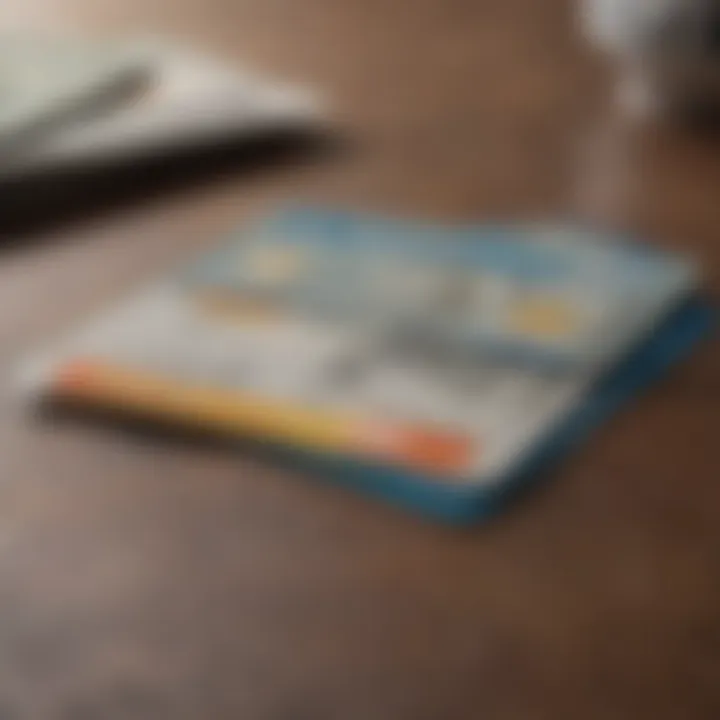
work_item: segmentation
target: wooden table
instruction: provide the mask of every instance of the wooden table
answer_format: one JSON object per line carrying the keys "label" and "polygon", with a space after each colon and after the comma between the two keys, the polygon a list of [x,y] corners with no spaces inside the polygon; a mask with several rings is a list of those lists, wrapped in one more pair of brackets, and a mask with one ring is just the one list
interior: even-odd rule
{"label": "wooden table", "polygon": [[[0,718],[323,720],[717,719],[720,715],[720,490],[717,458],[720,348],[711,341],[574,456],[549,483],[486,527],[458,532],[434,526],[335,488],[302,478],[247,456],[161,444],[72,424],[60,427],[35,424],[5,395],[0,416]],[[28,0],[6,0],[0,8],[0,22],[44,28],[76,24],[94,30],[171,32],[227,56],[294,79],[310,81],[327,92],[350,144],[341,153],[258,172],[214,172],[126,202],[106,204],[21,236],[8,230],[0,254],[0,361],[5,378],[21,354],[165,269],[210,245],[217,234],[274,204],[294,197],[438,219],[543,218],[582,212],[698,255],[714,290],[720,287],[720,160],[718,139],[692,137],[670,128],[649,129],[629,138],[608,119],[606,74],[574,33],[570,8],[563,0]]]}

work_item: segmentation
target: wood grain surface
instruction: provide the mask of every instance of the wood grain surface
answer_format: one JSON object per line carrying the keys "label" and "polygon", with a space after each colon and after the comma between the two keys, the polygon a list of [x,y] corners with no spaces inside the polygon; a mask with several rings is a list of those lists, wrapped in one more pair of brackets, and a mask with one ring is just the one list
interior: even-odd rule
{"label": "wood grain surface", "polygon": [[[0,719],[433,720],[715,720],[720,717],[720,506],[719,440],[720,348],[710,341],[566,463],[550,482],[486,527],[461,532],[433,526],[357,496],[246,456],[157,442],[75,424],[37,425],[5,391],[0,414]],[[0,249],[0,368],[5,389],[12,366],[28,350],[212,243],[217,234],[277,203],[296,198],[433,219],[526,219],[577,216],[647,235],[663,245],[698,255],[711,291],[720,289],[720,141],[664,126],[628,131],[609,115],[607,71],[578,38],[570,5],[558,0],[2,0],[2,27],[78,27],[95,31],[168,33],[263,70],[316,85],[327,93],[346,142],[334,152],[256,169],[219,163],[127,181],[73,212],[28,231],[5,228]],[[0,193],[0,225],[11,209]]]}

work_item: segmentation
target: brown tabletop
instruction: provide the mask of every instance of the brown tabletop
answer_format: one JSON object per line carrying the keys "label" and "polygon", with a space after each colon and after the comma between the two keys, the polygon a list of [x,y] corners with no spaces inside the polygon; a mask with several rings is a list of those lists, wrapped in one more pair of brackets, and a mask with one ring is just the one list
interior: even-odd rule
{"label": "brown tabletop", "polygon": [[[0,414],[0,718],[107,718],[289,720],[614,719],[715,719],[720,717],[720,489],[717,457],[720,348],[710,341],[566,462],[550,481],[484,528],[460,531],[439,527],[246,455],[161,443],[76,424],[38,425],[6,398]],[[434,219],[527,219],[580,216],[647,235],[663,246],[690,251],[701,259],[710,289],[720,287],[720,141],[657,127],[630,134],[609,117],[605,71],[576,37],[569,5],[559,0],[4,0],[0,23],[172,33],[229,57],[322,88],[331,99],[348,146],[329,155],[251,173],[220,171],[82,211],[21,235],[8,229],[0,251],[0,364],[5,377],[23,352],[212,243],[217,234],[276,203],[297,198]]]}

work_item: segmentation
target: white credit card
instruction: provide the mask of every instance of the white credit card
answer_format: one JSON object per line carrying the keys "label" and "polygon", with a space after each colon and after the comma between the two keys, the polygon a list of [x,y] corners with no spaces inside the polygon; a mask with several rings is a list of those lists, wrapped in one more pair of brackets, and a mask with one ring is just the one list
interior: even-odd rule
{"label": "white credit card", "polygon": [[7,176],[48,170],[69,165],[73,166],[140,158],[195,145],[258,135],[274,131],[312,129],[322,124],[323,113],[321,104],[314,94],[306,90],[244,71],[191,51],[158,43],[146,46],[142,57],[150,58],[152,81],[146,91],[133,100],[102,114],[67,124],[35,140],[32,147],[17,156],[0,171]]}
{"label": "white credit card", "polygon": [[126,44],[92,42],[70,37],[0,36],[0,156],[5,164],[35,144],[39,138],[71,121],[103,111],[122,103],[139,90],[148,79],[150,68],[142,53]]}

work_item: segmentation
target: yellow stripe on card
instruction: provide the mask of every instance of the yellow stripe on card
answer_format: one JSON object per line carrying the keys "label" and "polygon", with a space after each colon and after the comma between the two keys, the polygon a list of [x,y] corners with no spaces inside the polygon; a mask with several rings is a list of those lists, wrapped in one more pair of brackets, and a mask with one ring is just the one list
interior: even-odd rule
{"label": "yellow stripe on card", "polygon": [[150,374],[88,359],[73,361],[63,366],[56,376],[52,391],[56,397],[87,402],[152,418],[167,420],[198,428],[233,435],[246,435],[325,452],[371,457],[433,473],[456,473],[467,469],[476,450],[469,438],[445,429],[391,421],[371,420],[267,398],[240,391],[186,385]]}

